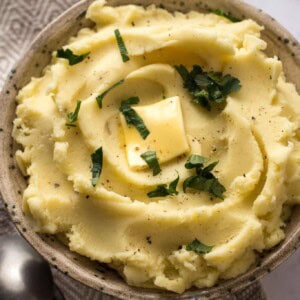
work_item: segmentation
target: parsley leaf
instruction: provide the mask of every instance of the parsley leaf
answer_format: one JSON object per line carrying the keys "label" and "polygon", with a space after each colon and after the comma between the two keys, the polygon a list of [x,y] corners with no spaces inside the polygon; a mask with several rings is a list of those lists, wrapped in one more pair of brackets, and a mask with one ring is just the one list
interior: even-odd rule
{"label": "parsley leaf", "polygon": [[122,37],[120,32],[119,29],[117,29],[114,31],[116,39],[119,49],[123,62],[126,62],[130,60],[129,55],[128,57],[128,52]]}
{"label": "parsley leaf", "polygon": [[101,94],[100,95],[96,97],[96,100],[100,109],[102,108],[102,103],[103,99],[106,95],[108,93],[115,88],[120,85],[124,82],[124,79],[123,79],[119,81],[113,85]]}
{"label": "parsley leaf", "polygon": [[91,171],[92,173],[92,184],[94,187],[96,186],[102,170],[103,160],[103,152],[102,147],[100,147],[91,155],[92,165]]}
{"label": "parsley leaf", "polygon": [[208,159],[198,155],[192,155],[188,160],[185,166],[188,170],[189,169],[195,168],[196,172],[196,175],[191,176],[186,179],[183,183],[183,189],[185,193],[188,187],[189,188],[195,189],[200,191],[204,191],[208,192],[217,198],[224,199],[223,193],[227,190],[225,188],[219,181],[211,172],[218,163],[218,161],[214,162],[203,168],[204,164]]}
{"label": "parsley leaf", "polygon": [[197,239],[194,239],[193,241],[186,246],[186,250],[189,251],[193,251],[198,254],[205,254],[210,252],[213,248],[213,246],[208,246],[202,243]]}
{"label": "parsley leaf", "polygon": [[131,108],[132,103],[133,104],[138,104],[140,100],[138,97],[132,97],[130,98],[122,101],[119,109],[120,111],[124,116],[127,124],[135,126],[138,131],[143,139],[146,139],[147,137],[150,133],[148,129],[141,118],[140,117],[136,112],[135,110]]}
{"label": "parsley leaf", "polygon": [[147,193],[148,198],[163,197],[170,195],[177,195],[178,193],[178,191],[176,189],[179,179],[179,174],[176,179],[169,184],[169,186],[166,185],[168,184],[164,184],[158,185],[156,189]]}
{"label": "parsley leaf", "polygon": [[216,10],[212,10],[212,14],[213,13],[215,14],[226,18],[233,22],[239,22],[242,20],[234,16],[229,13],[227,13],[220,9],[214,9]]}
{"label": "parsley leaf", "polygon": [[80,55],[76,55],[72,52],[73,51],[69,49],[63,50],[65,49],[60,49],[58,50],[57,51],[57,55],[55,55],[59,58],[63,58],[68,60],[69,61],[69,65],[72,65],[70,66],[77,64],[81,62],[87,57],[89,56],[90,52]]}
{"label": "parsley leaf", "polygon": [[208,161],[208,158],[202,157],[203,156],[192,154],[188,159],[185,165],[185,168],[190,169],[201,166]]}
{"label": "parsley leaf", "polygon": [[202,68],[198,65],[194,65],[191,71],[189,72],[186,67],[182,65],[174,66],[178,72],[183,79],[184,87],[189,91],[193,98],[193,103],[199,104],[205,108],[210,111],[212,103],[221,103],[226,101],[228,95],[233,92],[237,92],[241,87],[239,79],[236,78],[228,74],[223,76],[221,72],[204,72]]}
{"label": "parsley leaf", "polygon": [[161,169],[157,158],[156,153],[155,151],[148,151],[142,154],[141,155],[142,159],[146,162],[149,167],[149,168],[153,170],[153,176],[154,176],[158,175],[161,171]]}
{"label": "parsley leaf", "polygon": [[81,101],[79,100],[78,99],[76,107],[74,111],[75,112],[71,112],[67,115],[68,117],[68,123],[66,123],[66,126],[72,127],[76,127],[76,125],[75,124],[71,124],[77,122],[78,118],[79,111],[81,106]]}

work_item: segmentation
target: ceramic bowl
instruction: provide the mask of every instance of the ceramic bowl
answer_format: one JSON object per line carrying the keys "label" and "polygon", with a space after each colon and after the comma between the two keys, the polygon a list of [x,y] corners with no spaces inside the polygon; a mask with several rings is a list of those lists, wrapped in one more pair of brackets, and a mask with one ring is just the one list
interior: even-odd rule
{"label": "ceramic bowl", "polygon": [[[92,26],[91,22],[84,18],[85,12],[92,0],[85,0],[77,3],[42,31],[12,71],[5,85],[0,98],[0,151],[1,167],[0,171],[1,181],[0,185],[2,196],[12,219],[17,228],[32,246],[50,263],[54,262],[61,271],[66,272],[72,277],[81,282],[108,295],[124,299],[154,299],[163,298],[182,299],[206,297],[212,299],[226,298],[231,299],[230,294],[237,292],[274,269],[296,250],[300,243],[300,207],[294,209],[292,217],[286,228],[286,237],[284,241],[270,251],[260,256],[258,263],[244,274],[233,279],[221,281],[216,287],[201,289],[191,289],[180,295],[165,291],[137,288],[127,285],[116,272],[103,265],[72,252],[64,245],[52,236],[37,234],[33,231],[29,220],[22,212],[22,193],[26,186],[26,180],[16,166],[14,154],[18,147],[11,138],[12,126],[16,107],[15,98],[18,90],[28,83],[32,76],[40,76],[43,69],[50,61],[52,51],[60,47],[82,27]],[[300,93],[300,50],[297,41],[271,17],[259,10],[237,0],[204,0],[200,1],[192,0],[107,0],[108,4],[114,6],[125,4],[139,4],[144,6],[155,4],[171,11],[178,10],[184,12],[192,10],[207,11],[214,8],[220,8],[242,18],[252,18],[265,27],[263,37],[268,43],[267,54],[271,56],[276,55],[283,61],[284,70],[288,80],[294,83]]]}

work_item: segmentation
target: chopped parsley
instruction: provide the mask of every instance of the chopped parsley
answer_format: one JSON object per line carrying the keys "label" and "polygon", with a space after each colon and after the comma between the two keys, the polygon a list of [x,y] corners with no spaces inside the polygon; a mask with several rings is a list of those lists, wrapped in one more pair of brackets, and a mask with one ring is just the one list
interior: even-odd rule
{"label": "chopped parsley", "polygon": [[68,123],[66,123],[66,126],[71,127],[76,127],[75,123],[74,125],[73,123],[77,122],[78,118],[79,111],[81,106],[81,101],[79,100],[78,99],[76,107],[74,111],[75,112],[71,112],[67,115],[68,119]]}
{"label": "chopped parsley", "polygon": [[185,193],[188,187],[189,188],[195,189],[200,191],[204,191],[208,192],[217,198],[224,199],[223,193],[227,190],[225,188],[214,175],[212,171],[218,163],[218,161],[212,163],[205,167],[204,168],[204,163],[208,161],[208,159],[198,155],[192,155],[188,160],[185,166],[188,170],[189,169],[195,168],[196,172],[196,175],[191,176],[186,179],[183,183],[183,189]]}
{"label": "chopped parsley", "polygon": [[103,99],[106,95],[108,93],[115,88],[120,85],[124,82],[124,79],[123,79],[119,81],[113,85],[101,94],[100,95],[96,97],[96,100],[100,109],[102,108],[102,103]]}
{"label": "chopped parsley", "polygon": [[170,195],[177,195],[178,193],[178,191],[176,189],[179,179],[179,174],[176,179],[169,184],[169,186],[166,185],[168,184],[164,184],[158,185],[156,189],[147,193],[148,198],[163,197]]}
{"label": "chopped parsley", "polygon": [[185,165],[185,168],[188,169],[192,169],[198,167],[202,167],[204,163],[206,163],[208,160],[208,158],[203,157],[199,155],[191,155],[188,159]]}
{"label": "chopped parsley", "polygon": [[227,13],[220,9],[214,9],[216,10],[212,10],[212,14],[213,13],[220,16],[224,17],[228,19],[232,22],[239,22],[242,20],[234,16],[229,13]]}
{"label": "chopped parsley", "polygon": [[186,246],[186,250],[189,251],[193,251],[198,254],[205,254],[210,252],[213,248],[213,246],[208,246],[202,243],[197,239],[194,239],[193,241]]}
{"label": "chopped parsley", "polygon": [[130,60],[129,55],[128,57],[128,52],[122,37],[120,32],[119,29],[117,29],[114,31],[117,43],[123,62],[126,62]]}
{"label": "chopped parsley", "polygon": [[148,129],[141,118],[140,117],[136,112],[135,110],[131,108],[131,105],[140,103],[140,99],[137,97],[132,97],[130,98],[122,101],[119,109],[120,111],[124,116],[127,124],[129,125],[133,125],[137,130],[143,139],[146,139],[147,137],[150,133]]}
{"label": "chopped parsley", "polygon": [[228,74],[224,76],[221,72],[204,72],[202,68],[198,65],[194,65],[192,70],[189,72],[185,66],[181,65],[174,66],[182,78],[184,83],[184,87],[189,91],[193,98],[193,102],[202,106],[210,111],[212,103],[221,103],[226,101],[228,95],[233,92],[237,92],[241,87],[239,79],[236,78]]}
{"label": "chopped parsley", "polygon": [[157,158],[156,153],[155,151],[148,151],[142,154],[141,155],[142,159],[146,162],[149,167],[149,168],[153,170],[153,176],[154,176],[158,175],[161,171],[161,169]]}
{"label": "chopped parsley", "polygon": [[77,64],[81,62],[87,57],[89,56],[90,52],[80,55],[76,55],[71,51],[73,50],[67,49],[60,49],[58,50],[57,51],[57,55],[55,55],[59,58],[63,58],[68,60],[69,61],[69,65],[72,65],[70,66]]}
{"label": "chopped parsley", "polygon": [[103,152],[102,147],[100,147],[91,155],[92,165],[91,171],[92,173],[92,185],[95,187],[101,174],[103,163]]}

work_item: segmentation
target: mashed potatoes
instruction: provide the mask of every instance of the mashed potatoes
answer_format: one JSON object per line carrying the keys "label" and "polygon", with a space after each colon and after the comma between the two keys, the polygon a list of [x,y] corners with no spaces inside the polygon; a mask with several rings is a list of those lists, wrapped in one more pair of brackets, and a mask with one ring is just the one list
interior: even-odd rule
{"label": "mashed potatoes", "polygon": [[[14,124],[13,137],[24,147],[15,154],[20,168],[30,179],[24,194],[24,211],[35,220],[35,229],[39,232],[64,235],[70,249],[90,258],[108,264],[117,270],[130,285],[161,288],[180,293],[192,286],[211,287],[219,280],[234,277],[244,272],[255,263],[256,253],[272,247],[284,238],[284,215],[291,205],[300,203],[300,155],[299,130],[300,98],[293,85],[285,81],[281,62],[276,58],[268,58],[262,51],[268,46],[260,37],[261,27],[250,19],[235,23],[214,14],[201,14],[196,12],[171,14],[165,10],[152,7],[146,9],[133,5],[114,8],[106,6],[103,1],[94,1],[86,15],[97,24],[93,29],[84,28],[64,47],[81,59],[74,64],[54,53],[52,63],[46,68],[42,77],[34,79],[19,92],[17,114]],[[201,105],[195,104],[180,75],[174,67],[181,64],[190,71],[193,65],[199,65],[205,70],[230,74],[240,81],[241,88],[229,94],[225,103],[213,105],[210,111]],[[191,189],[183,190],[183,181],[194,174],[194,170],[184,167],[187,160],[192,153],[209,158],[209,162],[220,161],[211,172],[225,188],[224,200],[208,192]],[[139,97],[140,103],[131,106],[151,133],[146,138],[142,137],[133,125],[129,125],[120,110],[121,102],[131,97]],[[102,171],[95,187],[91,182],[92,154],[101,147],[103,151]],[[151,198],[146,194],[163,184],[167,186],[178,177],[177,193]],[[161,171],[156,177],[140,154],[150,150],[156,152]],[[188,247],[196,239],[210,249],[199,254]],[[117,28],[128,53],[121,56],[115,32]],[[95,99],[109,89],[102,99],[102,109]],[[81,105],[77,116],[71,115],[80,99]]]}

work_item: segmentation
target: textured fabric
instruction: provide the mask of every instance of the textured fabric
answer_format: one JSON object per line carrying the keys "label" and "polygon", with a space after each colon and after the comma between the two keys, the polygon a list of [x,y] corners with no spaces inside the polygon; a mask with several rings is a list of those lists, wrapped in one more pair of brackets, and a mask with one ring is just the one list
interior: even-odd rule
{"label": "textured fabric", "polygon": [[[2,88],[5,78],[22,52],[28,47],[37,33],[62,12],[78,1],[75,0],[13,0],[0,0],[0,89]],[[52,268],[55,281],[63,293],[67,300],[75,300],[79,299],[92,300],[100,300],[112,299],[112,297],[104,296],[98,292],[85,286],[74,280],[68,277],[54,268]],[[229,299],[254,300],[266,299],[259,283],[255,283],[237,295],[232,295]],[[11,233],[16,235],[16,231],[8,216],[3,203],[0,198],[0,235]]]}

